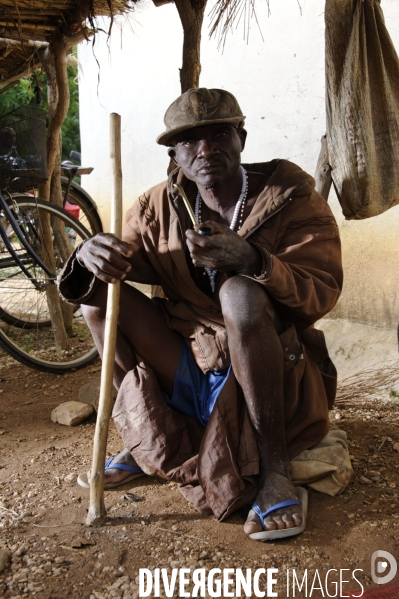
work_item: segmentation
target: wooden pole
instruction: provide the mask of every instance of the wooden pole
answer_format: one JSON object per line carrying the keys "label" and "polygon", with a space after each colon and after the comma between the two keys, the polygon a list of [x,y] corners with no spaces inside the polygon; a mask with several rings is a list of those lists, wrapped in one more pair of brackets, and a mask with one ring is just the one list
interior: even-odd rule
{"label": "wooden pole", "polygon": [[[90,525],[103,523],[106,517],[106,510],[104,502],[104,467],[109,423],[112,407],[112,391],[117,329],[117,323],[119,310],[120,280],[113,284],[108,284],[108,290],[104,346],[102,363],[100,395],[93,448],[93,454],[90,483],[90,501],[86,524]],[[122,179],[121,156],[121,116],[113,112],[110,116],[110,143],[112,170],[111,232],[120,239],[122,231]]]}

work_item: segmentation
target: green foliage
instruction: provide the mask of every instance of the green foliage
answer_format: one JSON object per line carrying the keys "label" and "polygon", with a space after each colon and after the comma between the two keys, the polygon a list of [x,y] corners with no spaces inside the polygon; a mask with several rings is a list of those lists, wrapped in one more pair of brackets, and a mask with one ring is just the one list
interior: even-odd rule
{"label": "green foliage", "polygon": [[[0,95],[0,117],[17,108],[27,104],[37,106],[37,93],[35,93],[35,88],[42,87],[41,94],[43,100],[39,107],[48,110],[47,99],[47,83],[45,74],[38,71],[29,78],[21,79],[18,83],[8,90]],[[70,103],[68,113],[62,128],[62,138],[63,142],[62,155],[63,160],[68,159],[71,150],[80,151],[79,109],[79,95],[77,78],[78,72],[78,63],[68,66],[68,77],[70,92]]]}
{"label": "green foliage", "polygon": [[31,79],[25,78],[20,80],[17,84],[7,91],[0,95],[0,117],[15,109],[31,102],[33,95],[33,91],[31,85]]}

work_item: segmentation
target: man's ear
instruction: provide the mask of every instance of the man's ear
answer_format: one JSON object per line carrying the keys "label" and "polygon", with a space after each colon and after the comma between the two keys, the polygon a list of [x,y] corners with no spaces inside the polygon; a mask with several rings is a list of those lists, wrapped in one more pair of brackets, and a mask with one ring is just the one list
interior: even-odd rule
{"label": "man's ear", "polygon": [[244,150],[247,136],[247,131],[243,128],[239,128],[237,131],[238,136],[240,137],[241,145],[241,152]]}
{"label": "man's ear", "polygon": [[168,154],[170,158],[176,165],[176,166],[180,166],[179,165],[176,159],[176,155],[175,148],[173,147],[169,147],[167,151]]}

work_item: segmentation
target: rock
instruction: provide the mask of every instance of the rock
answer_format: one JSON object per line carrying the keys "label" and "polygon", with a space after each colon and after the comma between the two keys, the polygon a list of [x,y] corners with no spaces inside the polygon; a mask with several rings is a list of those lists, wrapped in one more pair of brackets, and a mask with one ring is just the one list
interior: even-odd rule
{"label": "rock", "polygon": [[367,478],[363,476],[360,476],[359,479],[359,483],[362,484],[369,484],[370,482],[371,481]]}
{"label": "rock", "polygon": [[24,555],[28,552],[28,548],[27,545],[22,545],[12,554],[16,557],[20,557]]}
{"label": "rock", "polygon": [[69,426],[73,426],[77,425],[90,416],[94,411],[94,407],[84,403],[75,401],[69,401],[61,404],[51,412],[51,419],[53,422]]}
{"label": "rock", "polygon": [[71,473],[67,475],[63,479],[65,483],[66,483],[70,486],[75,485],[77,478],[77,474],[75,473]]}
{"label": "rock", "polygon": [[397,452],[399,452],[399,444],[398,442],[393,445],[393,450]]}
{"label": "rock", "polygon": [[10,552],[2,548],[0,548],[0,574],[4,571],[8,564],[10,560],[11,555]]}
{"label": "rock", "polygon": [[97,412],[99,399],[101,378],[99,377],[94,377],[89,380],[89,382],[82,386],[79,391],[78,400],[83,403],[91,405]]}
{"label": "rock", "polygon": [[135,502],[139,502],[143,501],[143,498],[139,496],[134,493],[130,492],[129,492],[124,495],[124,499],[132,503]]}

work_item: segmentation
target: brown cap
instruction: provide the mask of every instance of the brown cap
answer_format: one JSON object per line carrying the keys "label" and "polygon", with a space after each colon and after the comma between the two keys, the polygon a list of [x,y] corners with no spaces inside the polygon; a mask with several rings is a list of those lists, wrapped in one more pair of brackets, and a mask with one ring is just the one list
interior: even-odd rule
{"label": "brown cap", "polygon": [[177,134],[183,131],[200,126],[221,123],[228,123],[234,126],[238,127],[244,123],[245,118],[241,110],[235,97],[230,93],[224,90],[216,89],[199,88],[197,89],[190,89],[183,94],[170,105],[165,114],[164,121],[166,129],[156,140],[158,144],[169,146],[172,138]]}

